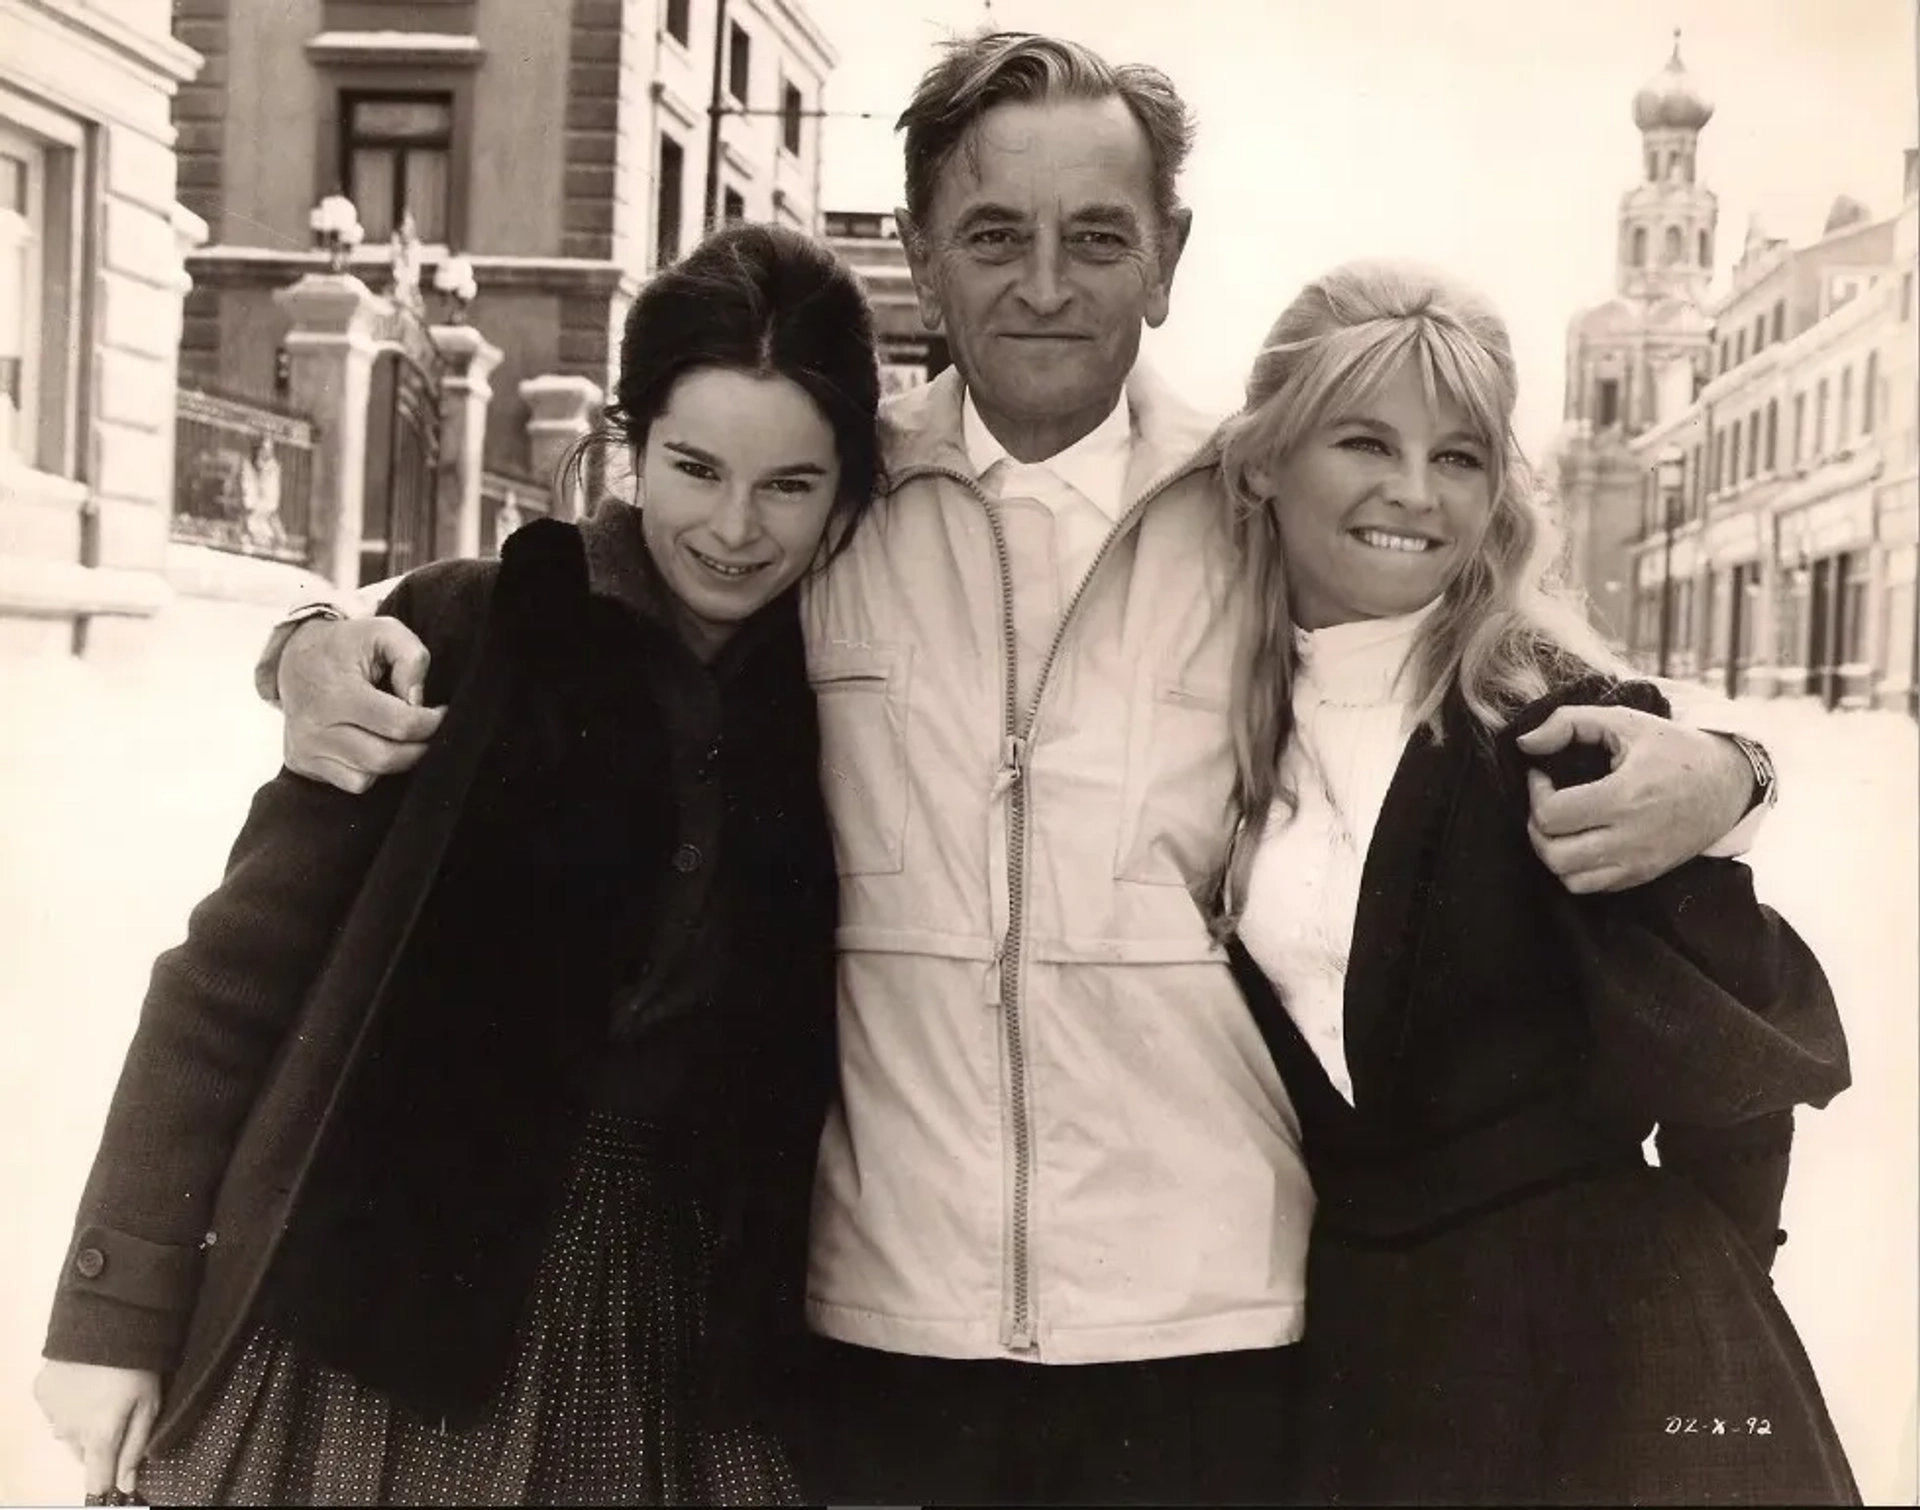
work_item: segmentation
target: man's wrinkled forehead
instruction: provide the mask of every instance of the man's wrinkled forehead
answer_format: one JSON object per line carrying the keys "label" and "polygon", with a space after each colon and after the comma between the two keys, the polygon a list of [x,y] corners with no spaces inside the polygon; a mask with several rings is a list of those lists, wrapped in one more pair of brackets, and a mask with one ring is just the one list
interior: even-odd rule
{"label": "man's wrinkled forehead", "polygon": [[934,192],[934,219],[952,222],[990,208],[1018,218],[1046,213],[1143,223],[1151,214],[1151,154],[1144,132],[1118,97],[1107,99],[1007,103],[987,110],[969,126],[942,167]]}

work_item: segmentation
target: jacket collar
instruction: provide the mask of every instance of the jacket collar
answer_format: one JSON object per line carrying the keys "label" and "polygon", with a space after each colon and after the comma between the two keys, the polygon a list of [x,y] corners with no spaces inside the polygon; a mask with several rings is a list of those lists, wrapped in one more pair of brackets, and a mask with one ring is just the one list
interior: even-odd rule
{"label": "jacket collar", "polygon": [[[957,368],[949,368],[930,382],[891,399],[882,412],[882,451],[892,487],[929,468],[951,472],[979,480],[965,445],[963,418],[965,384]],[[1142,362],[1130,374],[1124,390],[1131,416],[1131,449],[1124,499],[1129,505],[1161,477],[1210,461],[1217,422],[1183,401],[1161,377]]]}

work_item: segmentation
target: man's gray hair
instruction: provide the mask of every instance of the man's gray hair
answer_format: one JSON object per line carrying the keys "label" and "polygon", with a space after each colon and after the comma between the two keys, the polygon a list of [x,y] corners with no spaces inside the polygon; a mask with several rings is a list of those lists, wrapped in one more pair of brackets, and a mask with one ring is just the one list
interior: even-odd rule
{"label": "man's gray hair", "polygon": [[1022,32],[983,32],[941,43],[942,56],[922,78],[895,128],[905,134],[906,206],[917,227],[926,227],[940,176],[956,153],[970,143],[972,129],[981,116],[997,105],[1013,102],[1122,99],[1142,128],[1150,150],[1153,204],[1164,236],[1178,207],[1177,180],[1192,146],[1195,128],[1192,113],[1165,72],[1145,64],[1112,65],[1085,45],[1061,38]]}

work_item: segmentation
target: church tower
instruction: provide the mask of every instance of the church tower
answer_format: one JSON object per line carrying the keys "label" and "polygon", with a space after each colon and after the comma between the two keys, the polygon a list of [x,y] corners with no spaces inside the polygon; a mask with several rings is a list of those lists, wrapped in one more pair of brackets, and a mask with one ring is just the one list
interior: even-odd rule
{"label": "church tower", "polygon": [[1704,302],[1713,267],[1717,200],[1698,180],[1699,137],[1715,109],[1683,67],[1678,31],[1668,65],[1636,93],[1631,114],[1642,135],[1642,180],[1620,197],[1616,289],[1620,295],[1638,299],[1685,298],[1697,303]]}
{"label": "church tower", "polygon": [[1614,297],[1574,318],[1568,330],[1563,431],[1554,449],[1559,493],[1572,550],[1571,570],[1605,631],[1624,639],[1631,599],[1628,544],[1639,528],[1641,464],[1632,454],[1631,441],[1666,415],[1685,410],[1709,375],[1712,324],[1705,307],[1716,254],[1717,200],[1701,179],[1699,142],[1715,108],[1683,64],[1677,30],[1670,60],[1632,97],[1631,116],[1641,136],[1639,180],[1619,197]]}

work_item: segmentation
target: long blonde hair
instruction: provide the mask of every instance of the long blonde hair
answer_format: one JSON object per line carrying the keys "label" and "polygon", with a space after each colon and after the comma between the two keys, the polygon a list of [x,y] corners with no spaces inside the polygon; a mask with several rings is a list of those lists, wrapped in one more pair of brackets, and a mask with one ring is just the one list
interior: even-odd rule
{"label": "long blonde hair", "polygon": [[1275,802],[1293,805],[1279,773],[1293,725],[1291,697],[1298,657],[1277,512],[1286,505],[1263,486],[1331,414],[1367,400],[1412,361],[1431,404],[1445,398],[1465,412],[1489,452],[1492,509],[1479,551],[1447,586],[1413,656],[1416,716],[1439,739],[1441,703],[1454,686],[1483,730],[1498,730],[1514,712],[1578,669],[1624,670],[1560,575],[1561,534],[1511,431],[1518,377],[1507,327],[1487,300],[1449,276],[1404,262],[1362,261],[1345,264],[1307,285],[1274,324],[1248,378],[1245,406],[1221,428],[1221,466],[1239,569],[1234,577],[1242,619],[1233,675],[1234,833],[1208,899],[1212,924],[1219,937],[1235,928],[1254,852]]}

